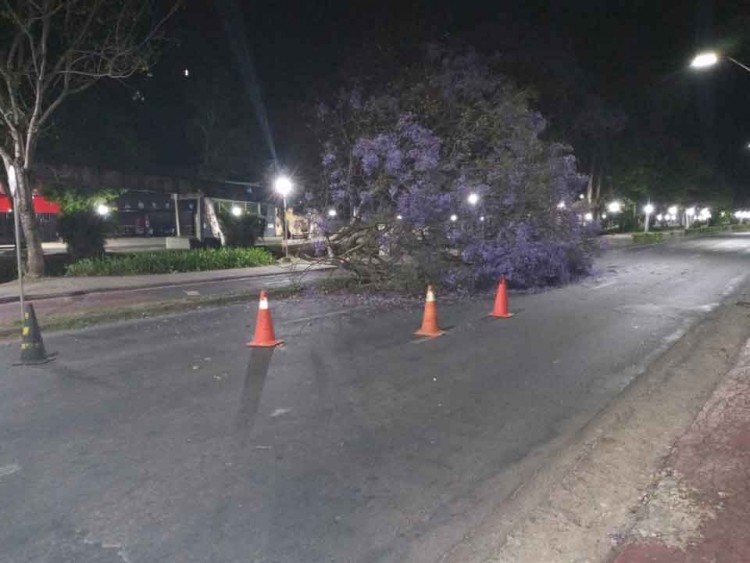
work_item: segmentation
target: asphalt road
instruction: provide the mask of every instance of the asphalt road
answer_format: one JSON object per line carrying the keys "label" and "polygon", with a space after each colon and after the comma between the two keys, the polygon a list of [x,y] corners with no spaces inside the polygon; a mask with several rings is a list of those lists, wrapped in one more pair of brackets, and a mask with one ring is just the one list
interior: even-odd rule
{"label": "asphalt road", "polygon": [[57,361],[40,367],[16,367],[17,346],[0,348],[0,560],[5,563],[300,562],[437,562],[481,523],[503,517],[503,502],[525,477],[517,468],[545,462],[544,450],[558,437],[575,432],[687,329],[745,284],[750,264],[750,235],[735,234],[605,255],[598,263],[598,276],[581,284],[537,294],[511,295],[512,320],[489,320],[490,299],[439,304],[441,323],[451,330],[440,339],[420,340],[411,335],[421,321],[418,307],[379,312],[320,299],[273,303],[277,334],[287,342],[276,350],[245,349],[253,325],[254,306],[234,306],[47,336],[48,348],[59,351]]}

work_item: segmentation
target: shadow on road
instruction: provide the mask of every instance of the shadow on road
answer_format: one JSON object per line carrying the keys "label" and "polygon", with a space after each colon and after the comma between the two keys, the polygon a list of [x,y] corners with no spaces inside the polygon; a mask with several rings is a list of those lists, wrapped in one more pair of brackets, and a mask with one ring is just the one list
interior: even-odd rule
{"label": "shadow on road", "polygon": [[275,348],[252,348],[247,368],[235,426],[238,433],[242,435],[245,439],[249,436],[254,424],[271,361]]}

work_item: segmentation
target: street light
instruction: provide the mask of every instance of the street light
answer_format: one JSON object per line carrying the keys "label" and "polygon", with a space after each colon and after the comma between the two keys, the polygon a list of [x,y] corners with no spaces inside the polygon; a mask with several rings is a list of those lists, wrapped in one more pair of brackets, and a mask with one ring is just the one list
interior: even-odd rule
{"label": "street light", "polygon": [[335,218],[337,215],[337,211],[334,209],[329,209],[328,212],[328,216],[331,218]]}
{"label": "street light", "polygon": [[96,208],[96,213],[101,216],[105,217],[109,215],[111,210],[110,207],[105,204],[98,204]]}
{"label": "street light", "polygon": [[719,57],[717,53],[713,52],[704,52],[696,55],[691,62],[690,66],[697,69],[710,67],[715,65],[719,62]]}
{"label": "street light", "polygon": [[289,251],[287,237],[287,197],[290,193],[292,191],[293,185],[291,181],[287,176],[282,175],[277,177],[274,183],[274,189],[283,199],[282,239],[285,252],[285,257],[289,258]]}
{"label": "street light", "polygon": [[452,222],[456,222],[458,218],[456,214],[452,214],[450,217],[450,221]]}
{"label": "street light", "polygon": [[480,197],[477,193],[471,193],[467,198],[468,203],[471,205],[477,205],[479,201]]}
{"label": "street light", "polygon": [[643,210],[645,214],[644,232],[648,232],[649,230],[649,226],[650,216],[654,211],[654,206],[649,203],[644,206]]}
{"label": "street light", "polygon": [[239,206],[235,205],[231,208],[231,212],[233,216],[237,217],[241,216],[242,212],[242,210]]}
{"label": "street light", "polygon": [[587,212],[584,216],[584,220],[587,222],[589,222],[593,221],[593,215],[591,212]]}
{"label": "street light", "polygon": [[622,206],[621,208],[621,203],[618,201],[613,201],[609,203],[608,202],[607,208],[608,212],[612,214],[617,214],[621,212]]}
{"label": "street light", "polygon": [[690,66],[695,69],[699,69],[708,68],[714,66],[720,62],[720,60],[724,59],[728,60],[746,71],[750,72],[750,67],[749,67],[730,57],[713,51],[698,53],[690,63]]}
{"label": "street light", "polygon": [[22,256],[19,209],[19,201],[17,177],[15,167],[11,164],[7,170],[9,188],[13,201],[14,223],[14,230],[17,260],[17,272],[19,287],[19,300],[21,311],[21,324],[24,325],[25,318],[24,307],[24,286],[23,277]]}

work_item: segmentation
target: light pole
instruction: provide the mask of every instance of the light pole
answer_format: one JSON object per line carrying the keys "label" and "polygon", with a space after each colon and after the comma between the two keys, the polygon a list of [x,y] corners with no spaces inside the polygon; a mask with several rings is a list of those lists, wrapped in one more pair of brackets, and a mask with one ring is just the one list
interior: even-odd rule
{"label": "light pole", "polygon": [[17,260],[17,271],[19,286],[19,300],[21,312],[22,327],[25,319],[24,307],[25,309],[24,298],[24,285],[23,278],[22,255],[19,207],[19,197],[17,196],[18,188],[15,168],[12,164],[8,169],[8,182],[13,202],[14,224],[14,230]]}
{"label": "light pole", "polygon": [[[478,193],[473,192],[468,195],[467,200],[468,204],[476,208],[480,201],[480,197]],[[480,216],[481,230],[481,235],[483,241],[485,237],[484,234],[485,233],[484,216]]]}
{"label": "light pole", "polygon": [[648,233],[649,231],[649,226],[650,216],[653,212],[654,211],[654,207],[651,203],[647,203],[644,207],[643,210],[645,214],[645,219],[644,232]]}
{"label": "light pole", "polygon": [[293,186],[291,181],[288,177],[281,175],[275,181],[274,188],[277,193],[282,196],[283,200],[282,237],[283,244],[285,251],[285,257],[289,259],[289,251],[287,237],[287,197],[291,191]]}
{"label": "light pole", "polygon": [[711,67],[716,65],[723,59],[730,61],[744,70],[750,73],[750,67],[747,66],[733,58],[716,52],[709,51],[697,54],[690,63],[691,68],[700,69]]}

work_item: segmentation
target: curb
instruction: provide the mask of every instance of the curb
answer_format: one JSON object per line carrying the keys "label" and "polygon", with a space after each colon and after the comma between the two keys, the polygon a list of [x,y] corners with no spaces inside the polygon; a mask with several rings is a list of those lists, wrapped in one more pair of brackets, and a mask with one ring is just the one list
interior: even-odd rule
{"label": "curb", "polygon": [[[156,289],[168,287],[178,287],[188,285],[197,285],[209,283],[228,281],[243,280],[276,276],[286,276],[291,274],[288,272],[274,272],[272,273],[251,274],[240,276],[224,276],[202,280],[168,281],[124,287],[106,287],[66,291],[57,293],[53,293],[33,295],[26,295],[24,300],[28,302],[70,297],[76,297],[91,294],[114,292],[135,291],[149,289]],[[11,296],[7,297],[0,297],[0,304],[16,303],[20,301],[18,296]],[[320,266],[308,271],[323,271],[336,269],[336,266]]]}

